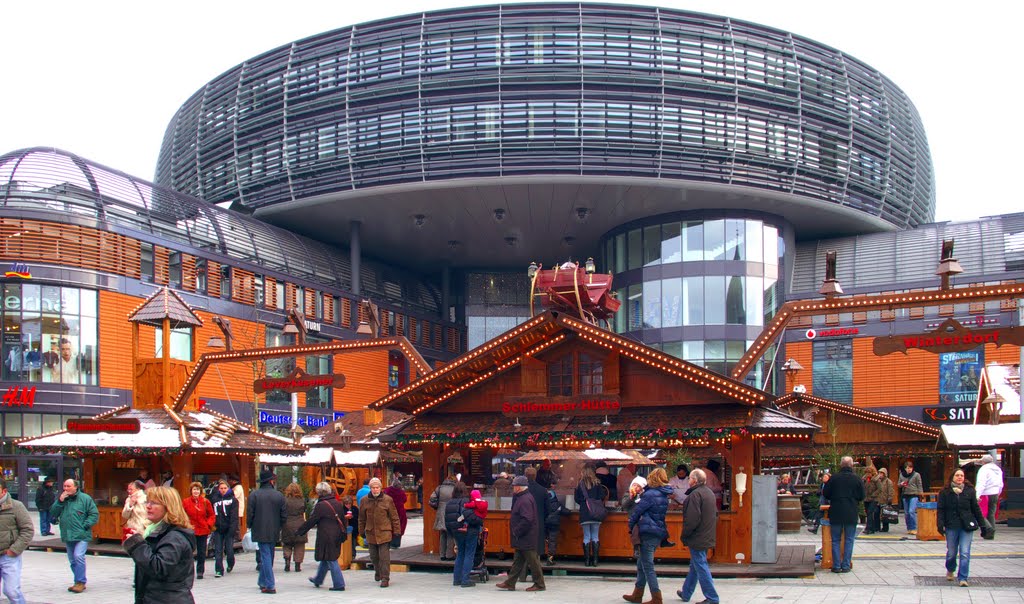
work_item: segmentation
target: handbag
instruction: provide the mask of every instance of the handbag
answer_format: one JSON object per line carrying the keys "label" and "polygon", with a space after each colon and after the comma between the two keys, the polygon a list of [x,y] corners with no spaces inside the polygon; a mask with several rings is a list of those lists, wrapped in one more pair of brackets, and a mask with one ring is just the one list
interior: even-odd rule
{"label": "handbag", "polygon": [[881,513],[881,521],[889,525],[899,524],[899,518],[898,511],[892,506],[887,504],[882,506]]}
{"label": "handbag", "polygon": [[347,526],[343,522],[338,515],[334,507],[328,503],[329,508],[334,515],[338,523],[340,530],[340,534],[339,543],[343,543],[347,540],[348,536]]}
{"label": "handbag", "polygon": [[603,521],[607,516],[608,511],[603,502],[598,500],[587,497],[586,500],[587,509],[592,519],[596,521]]}

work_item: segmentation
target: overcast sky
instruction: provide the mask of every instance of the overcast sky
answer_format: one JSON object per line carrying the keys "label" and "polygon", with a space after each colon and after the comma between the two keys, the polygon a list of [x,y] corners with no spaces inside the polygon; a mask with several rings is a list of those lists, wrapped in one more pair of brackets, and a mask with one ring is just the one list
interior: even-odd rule
{"label": "overcast sky", "polygon": [[[247,58],[291,41],[342,26],[416,11],[480,3],[437,0],[374,2],[181,0],[174,2],[55,2],[6,2],[0,12],[6,25],[0,37],[0,63],[4,77],[0,99],[0,153],[33,146],[57,147],[146,180],[151,180],[165,127],[177,108],[202,85]],[[720,14],[781,28],[835,47],[880,70],[905,91],[920,111],[929,139],[937,181],[937,220],[962,220],[1022,210],[1020,187],[1016,186],[1024,134],[1020,94],[1020,24],[1024,15],[1024,2],[928,2],[912,0],[803,1],[741,0],[680,0],[676,2],[627,2]]]}

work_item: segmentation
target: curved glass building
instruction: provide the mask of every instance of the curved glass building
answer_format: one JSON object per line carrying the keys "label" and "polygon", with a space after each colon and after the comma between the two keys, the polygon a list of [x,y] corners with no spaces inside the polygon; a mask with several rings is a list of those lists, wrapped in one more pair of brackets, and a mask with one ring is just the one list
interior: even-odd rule
{"label": "curved glass building", "polygon": [[459,271],[451,283],[454,318],[466,322],[470,347],[512,326],[526,315],[520,281],[499,275],[530,263],[596,256],[614,273],[624,304],[615,328],[717,369],[736,359],[785,296],[795,240],[912,228],[934,220],[934,184],[929,150],[919,114],[905,94],[880,72],[836,49],[787,32],[739,20],[664,8],[578,3],[546,3],[484,6],[419,13],[342,28],[273,49],[232,68],[194,93],[168,124],[156,172],[157,183],[216,203],[229,202],[256,217],[326,243],[355,249],[377,260],[426,273]]}

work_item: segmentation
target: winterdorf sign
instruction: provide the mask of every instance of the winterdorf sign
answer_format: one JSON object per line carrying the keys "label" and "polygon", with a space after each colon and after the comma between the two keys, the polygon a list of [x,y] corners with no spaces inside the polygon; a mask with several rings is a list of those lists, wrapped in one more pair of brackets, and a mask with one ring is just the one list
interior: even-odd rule
{"label": "winterdorf sign", "polygon": [[254,392],[258,394],[273,390],[280,390],[290,393],[304,392],[319,387],[343,388],[345,384],[345,376],[341,374],[310,375],[297,366],[291,373],[283,377],[267,377],[254,381],[253,387]]}
{"label": "winterdorf sign", "polygon": [[875,338],[873,342],[874,355],[883,356],[899,352],[906,354],[909,349],[918,349],[937,354],[968,351],[984,344],[993,344],[998,347],[1005,344],[1024,345],[1024,331],[1021,327],[974,330],[969,329],[953,319],[947,319],[936,330],[918,335],[891,336]]}

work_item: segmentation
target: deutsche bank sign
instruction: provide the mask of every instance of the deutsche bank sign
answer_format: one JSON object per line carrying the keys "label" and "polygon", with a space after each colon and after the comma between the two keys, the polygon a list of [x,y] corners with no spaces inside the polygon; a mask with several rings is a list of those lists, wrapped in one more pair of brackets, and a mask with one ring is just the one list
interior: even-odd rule
{"label": "deutsche bank sign", "polygon": [[[291,414],[275,414],[264,411],[259,411],[259,424],[286,425],[291,425]],[[305,427],[318,428],[325,426],[332,421],[331,418],[318,416],[300,415],[297,421],[298,425]]]}

